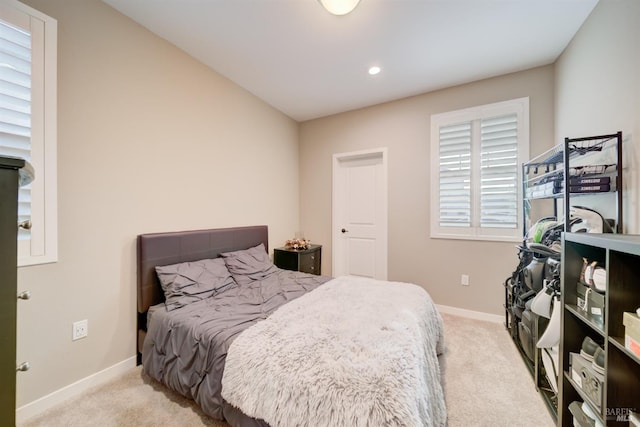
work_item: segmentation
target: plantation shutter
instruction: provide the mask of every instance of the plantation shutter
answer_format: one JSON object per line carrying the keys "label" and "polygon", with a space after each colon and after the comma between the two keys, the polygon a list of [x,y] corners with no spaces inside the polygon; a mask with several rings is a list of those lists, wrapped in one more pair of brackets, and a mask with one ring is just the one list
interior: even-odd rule
{"label": "plantation shutter", "polygon": [[[29,161],[31,156],[31,38],[29,33],[0,20],[0,155],[5,156],[22,158]],[[19,202],[18,221],[20,222],[31,219],[31,184],[20,188],[19,193]],[[30,231],[20,228],[18,236],[19,240],[30,238]]]}
{"label": "plantation shutter", "polygon": [[518,224],[518,137],[517,133],[518,123],[516,113],[508,115],[480,120],[480,129],[480,226],[496,228],[516,228]]}
{"label": "plantation shutter", "polygon": [[471,196],[471,122],[440,127],[439,134],[439,224],[443,227],[471,227],[471,211],[472,207]]}

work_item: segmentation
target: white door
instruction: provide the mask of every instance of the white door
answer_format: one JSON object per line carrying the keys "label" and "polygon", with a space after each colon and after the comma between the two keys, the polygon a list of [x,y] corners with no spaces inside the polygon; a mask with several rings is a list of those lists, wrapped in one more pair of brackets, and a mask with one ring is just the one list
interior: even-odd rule
{"label": "white door", "polygon": [[332,261],[333,269],[332,274],[336,277],[344,275],[362,276],[383,280],[387,280],[387,161],[386,148],[352,153],[337,154],[333,156],[333,227],[332,238],[333,254]]}

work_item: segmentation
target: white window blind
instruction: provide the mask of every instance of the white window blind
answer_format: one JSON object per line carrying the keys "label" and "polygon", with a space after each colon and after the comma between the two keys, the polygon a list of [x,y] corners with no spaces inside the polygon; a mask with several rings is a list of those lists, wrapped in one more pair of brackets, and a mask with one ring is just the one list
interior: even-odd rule
{"label": "white window blind", "polygon": [[431,205],[431,237],[488,240],[518,240],[520,236],[522,216],[520,164],[528,158],[528,97],[520,99],[434,115],[431,121],[432,156],[431,165],[432,190]]}
{"label": "white window blind", "polygon": [[439,222],[442,227],[463,226],[471,226],[471,122],[464,123],[441,127],[439,132]]}
{"label": "white window blind", "polygon": [[[31,160],[31,35],[25,31],[0,20],[0,155]],[[19,199],[18,222],[26,221],[31,219],[31,184],[19,188]],[[21,227],[18,231],[18,240],[25,240],[30,238],[30,230]]]}
{"label": "white window blind", "polygon": [[509,114],[509,115],[481,120],[480,129],[481,182],[480,201],[480,227],[518,228],[518,172],[518,157],[517,114]]}
{"label": "white window blind", "polygon": [[57,24],[56,20],[16,0],[1,0],[0,5],[0,155],[22,158],[30,163],[35,175],[33,182],[19,189],[19,201],[18,222],[31,220],[31,230],[18,229],[18,267],[57,261],[57,49]]}

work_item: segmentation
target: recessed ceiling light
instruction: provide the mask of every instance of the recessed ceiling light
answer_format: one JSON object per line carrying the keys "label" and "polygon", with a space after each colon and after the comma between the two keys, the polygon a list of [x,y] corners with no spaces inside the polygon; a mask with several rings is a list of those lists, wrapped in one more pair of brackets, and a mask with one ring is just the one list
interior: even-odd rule
{"label": "recessed ceiling light", "polygon": [[375,75],[381,72],[381,68],[377,66],[373,66],[369,68],[368,73],[371,75]]}

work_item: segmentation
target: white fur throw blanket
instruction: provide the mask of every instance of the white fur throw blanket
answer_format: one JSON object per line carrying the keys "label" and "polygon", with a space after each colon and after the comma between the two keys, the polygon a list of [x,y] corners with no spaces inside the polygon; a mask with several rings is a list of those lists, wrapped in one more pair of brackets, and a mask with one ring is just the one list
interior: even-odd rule
{"label": "white fur throw blanket", "polygon": [[339,277],[284,305],[269,317],[242,332],[234,341],[228,351],[222,382],[222,397],[251,417],[263,419],[272,426],[445,426],[446,410],[437,355],[444,350],[442,320],[427,292],[417,285],[351,277]]}

